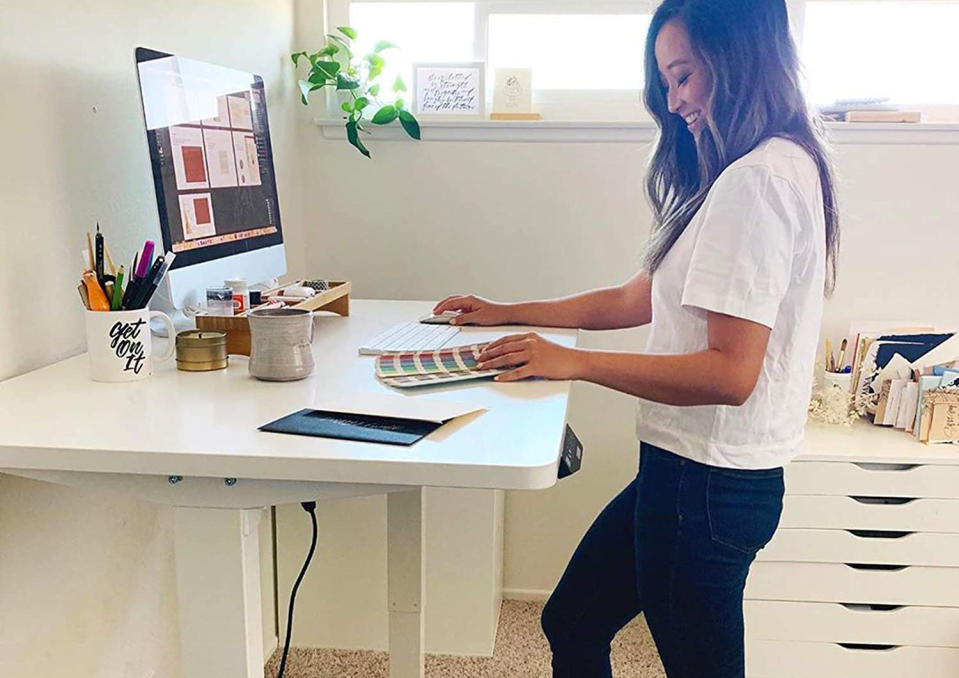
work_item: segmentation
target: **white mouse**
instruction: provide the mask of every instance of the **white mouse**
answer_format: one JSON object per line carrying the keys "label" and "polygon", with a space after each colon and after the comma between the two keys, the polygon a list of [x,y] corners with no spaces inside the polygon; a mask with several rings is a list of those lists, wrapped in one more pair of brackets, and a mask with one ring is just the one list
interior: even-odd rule
{"label": "white mouse", "polygon": [[452,319],[459,316],[461,312],[455,311],[444,311],[443,313],[436,315],[431,314],[420,318],[420,323],[439,324],[449,324]]}

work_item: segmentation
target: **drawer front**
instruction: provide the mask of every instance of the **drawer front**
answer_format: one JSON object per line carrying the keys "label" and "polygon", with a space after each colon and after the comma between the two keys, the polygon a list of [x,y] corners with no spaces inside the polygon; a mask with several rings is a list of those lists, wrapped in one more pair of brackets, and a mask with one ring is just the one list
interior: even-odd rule
{"label": "drawer front", "polygon": [[959,499],[959,465],[935,465],[797,461],[786,466],[784,475],[786,494],[809,495],[837,495],[842,496],[865,495],[896,497]]}
{"label": "drawer front", "polygon": [[921,646],[959,648],[959,608],[912,606],[857,605],[833,603],[764,601],[745,601],[744,606],[747,640],[786,640],[790,641]]}
{"label": "drawer front", "polygon": [[858,563],[900,565],[916,565],[946,567],[959,567],[959,534],[910,532],[902,531],[849,530],[779,529],[769,543],[757,556],[758,561],[843,563]]}
{"label": "drawer front", "polygon": [[[959,533],[959,500],[939,499],[905,499],[865,497],[792,495],[785,496],[780,528],[808,528],[878,530]],[[876,503],[880,501],[896,503]]]}
{"label": "drawer front", "polygon": [[768,600],[959,607],[959,568],[909,566],[897,570],[877,569],[863,569],[844,564],[810,563],[755,562],[752,566],[746,583],[745,598],[749,600]]}
{"label": "drawer front", "polygon": [[758,640],[746,644],[746,674],[748,678],[900,678],[907,676],[926,678],[956,678],[959,674],[959,649],[941,648],[903,646],[884,649],[853,649],[830,643],[813,643],[767,640]]}

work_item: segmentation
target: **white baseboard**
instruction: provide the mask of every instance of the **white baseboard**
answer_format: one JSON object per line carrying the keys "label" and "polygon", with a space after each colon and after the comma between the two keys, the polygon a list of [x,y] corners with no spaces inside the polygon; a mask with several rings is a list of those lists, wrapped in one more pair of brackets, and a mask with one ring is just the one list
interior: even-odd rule
{"label": "white baseboard", "polygon": [[549,598],[552,592],[548,590],[524,589],[517,589],[503,588],[503,599],[545,602]]}

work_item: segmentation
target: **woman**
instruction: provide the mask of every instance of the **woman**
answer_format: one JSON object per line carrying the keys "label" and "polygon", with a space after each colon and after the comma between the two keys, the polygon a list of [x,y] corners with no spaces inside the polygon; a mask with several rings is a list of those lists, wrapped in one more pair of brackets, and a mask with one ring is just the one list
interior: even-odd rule
{"label": "woman", "polygon": [[460,324],[494,325],[511,323],[607,330],[652,323],[645,354],[563,348],[535,334],[513,335],[492,342],[480,356],[480,367],[513,367],[496,378],[505,382],[532,376],[586,380],[638,396],[637,432],[641,458],[639,474],[599,515],[580,543],[543,612],[542,626],[552,648],[554,677],[610,676],[610,641],[639,611],[644,613],[669,678],[723,678],[744,676],[743,590],[750,564],[776,530],[782,507],[783,465],[800,451],[821,320],[823,296],[833,288],[838,235],[832,175],[818,128],[811,122],[799,84],[797,59],[783,0],[666,0],[654,14],[647,38],[645,104],[661,129],[645,185],[656,220],[642,271],[622,285],[549,301],[502,304],[471,296],[450,297],[439,303],[434,311],[461,310]]}

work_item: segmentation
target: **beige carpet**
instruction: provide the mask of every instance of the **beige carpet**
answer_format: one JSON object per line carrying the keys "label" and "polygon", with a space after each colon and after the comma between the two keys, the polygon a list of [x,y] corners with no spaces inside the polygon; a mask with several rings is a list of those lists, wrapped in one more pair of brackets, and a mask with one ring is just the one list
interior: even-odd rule
{"label": "beige carpet", "polygon": [[[544,603],[512,600],[505,600],[503,604],[493,657],[463,657],[427,654],[425,661],[426,678],[547,678],[551,677],[549,648],[539,624]],[[388,678],[388,656],[386,652],[291,648],[284,678]],[[612,643],[611,658],[614,676],[618,678],[665,678],[665,674],[644,620],[642,614],[620,631]],[[279,649],[266,665],[265,678],[275,678],[281,654]]]}

